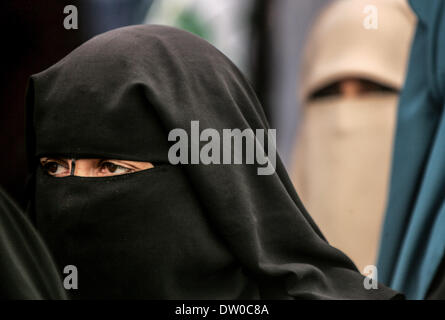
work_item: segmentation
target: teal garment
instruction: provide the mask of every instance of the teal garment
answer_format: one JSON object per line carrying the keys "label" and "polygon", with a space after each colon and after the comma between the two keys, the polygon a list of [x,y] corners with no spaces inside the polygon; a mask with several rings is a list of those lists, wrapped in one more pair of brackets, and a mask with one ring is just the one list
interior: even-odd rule
{"label": "teal garment", "polygon": [[419,19],[411,50],[407,76],[400,98],[394,149],[389,199],[382,235],[378,262],[379,280],[394,289],[405,293],[408,299],[424,299],[444,255],[445,241],[445,115],[443,111],[445,102],[445,1],[410,0],[410,4]]}

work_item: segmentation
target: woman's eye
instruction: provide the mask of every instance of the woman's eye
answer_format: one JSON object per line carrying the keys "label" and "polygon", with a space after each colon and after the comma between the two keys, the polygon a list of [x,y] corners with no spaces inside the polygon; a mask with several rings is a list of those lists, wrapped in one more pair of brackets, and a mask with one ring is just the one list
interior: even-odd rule
{"label": "woman's eye", "polygon": [[101,165],[101,170],[103,173],[122,174],[128,173],[132,171],[132,169],[124,167],[120,165],[110,162],[102,162]]}
{"label": "woman's eye", "polygon": [[68,167],[61,164],[57,162],[53,161],[49,161],[47,162],[42,164],[43,169],[49,174],[52,175],[61,175],[67,172],[68,172]]}

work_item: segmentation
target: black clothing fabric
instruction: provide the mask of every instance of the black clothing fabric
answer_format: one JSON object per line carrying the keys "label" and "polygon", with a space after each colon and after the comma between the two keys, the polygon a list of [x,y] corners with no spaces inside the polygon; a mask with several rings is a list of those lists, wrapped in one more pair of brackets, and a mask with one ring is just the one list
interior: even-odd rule
{"label": "black clothing fabric", "polygon": [[[168,161],[168,150],[172,143],[167,138],[169,131],[176,128],[184,129],[191,136],[191,121],[199,121],[200,129],[213,128],[222,135],[222,129],[268,129],[267,121],[253,90],[239,70],[221,53],[207,42],[187,32],[166,26],[145,25],[121,28],[100,35],[85,43],[55,65],[31,78],[28,93],[28,152],[35,183],[31,207],[39,229],[47,240],[61,268],[67,263],[79,267],[79,290],[72,290],[73,298],[227,299],[387,299],[401,296],[380,284],[378,289],[365,290],[363,277],[345,255],[328,244],[298,198],[281,161],[277,159],[276,172],[271,175],[257,176],[257,164],[230,165],[202,164],[172,166]],[[155,162],[155,168],[119,176],[103,178],[74,177],[56,178],[35,170],[40,155],[61,154],[74,158],[95,157]]]}
{"label": "black clothing fabric", "polygon": [[[209,226],[206,217],[179,166],[161,165],[152,169],[117,176],[92,178],[72,176],[64,178],[53,178],[39,168],[37,178],[36,208],[38,213],[37,224],[51,245],[61,266],[76,265],[79,277],[79,289],[70,291],[72,298],[179,299],[198,299],[215,298],[222,299],[260,297],[254,282],[244,275],[241,267]],[[62,200],[63,205],[53,199]]]}
{"label": "black clothing fabric", "polygon": [[5,300],[66,299],[66,296],[52,259],[42,240],[32,225],[26,218],[17,206],[4,191],[0,187],[0,299]]}
{"label": "black clothing fabric", "polygon": [[426,296],[425,299],[430,300],[445,300],[445,259],[442,259],[442,260],[438,268],[429,288]]}

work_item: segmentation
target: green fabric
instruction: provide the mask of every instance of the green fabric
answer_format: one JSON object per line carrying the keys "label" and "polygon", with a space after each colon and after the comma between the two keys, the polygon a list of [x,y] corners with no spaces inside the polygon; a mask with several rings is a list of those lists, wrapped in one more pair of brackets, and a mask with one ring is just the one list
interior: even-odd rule
{"label": "green fabric", "polygon": [[424,299],[443,256],[445,243],[445,116],[443,112],[444,104],[445,74],[445,1],[410,0],[410,4],[418,17],[418,24],[411,52],[406,82],[400,97],[389,199],[382,236],[378,264],[380,280],[394,289],[403,292],[410,299]]}

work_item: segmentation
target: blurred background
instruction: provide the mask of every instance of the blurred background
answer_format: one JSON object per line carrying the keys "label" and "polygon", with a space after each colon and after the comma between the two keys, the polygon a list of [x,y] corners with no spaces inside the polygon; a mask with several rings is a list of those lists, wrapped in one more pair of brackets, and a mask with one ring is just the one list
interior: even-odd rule
{"label": "blurred background", "polygon": [[[365,265],[375,264],[379,233],[385,206],[398,94],[403,85],[408,54],[415,23],[414,15],[404,0],[127,0],[49,0],[44,3],[30,0],[15,0],[1,5],[3,52],[1,80],[0,156],[0,183],[20,205],[24,206],[24,187],[26,179],[24,128],[24,99],[28,77],[47,68],[79,45],[97,34],[119,27],[136,24],[167,24],[190,31],[209,41],[229,57],[247,76],[257,93],[272,128],[276,128],[278,150],[288,169],[299,195],[330,243],[346,252],[362,271]],[[66,15],[64,7],[72,4],[78,9],[78,28],[68,30],[62,25]]]}

